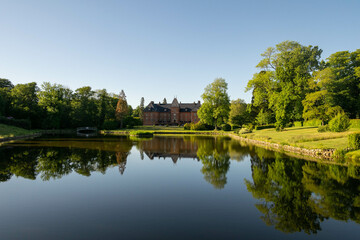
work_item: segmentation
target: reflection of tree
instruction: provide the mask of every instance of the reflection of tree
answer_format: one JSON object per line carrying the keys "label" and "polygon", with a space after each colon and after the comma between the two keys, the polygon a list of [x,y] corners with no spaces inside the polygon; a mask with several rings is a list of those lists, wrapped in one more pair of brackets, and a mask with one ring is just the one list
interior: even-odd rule
{"label": "reflection of tree", "polygon": [[322,165],[314,163],[306,163],[303,167],[304,177],[302,181],[305,188],[313,193],[311,200],[312,205],[315,211],[325,216],[340,220],[346,221],[349,219],[353,220],[358,223],[360,223],[360,184],[359,180],[352,177],[359,177],[355,175],[352,175],[360,170],[353,167],[346,167],[334,165]]}
{"label": "reflection of tree", "polygon": [[325,218],[313,210],[309,204],[311,192],[305,190],[301,182],[302,176],[302,162],[278,158],[268,165],[259,158],[252,158],[252,162],[255,161],[252,167],[253,175],[253,183],[247,180],[245,180],[248,189],[253,195],[256,198],[264,200],[265,202],[255,205],[264,215],[261,217],[266,224],[273,225],[278,229],[285,232],[294,232],[303,231],[307,233],[316,233],[320,228],[320,222]]}
{"label": "reflection of tree", "polygon": [[227,181],[226,175],[229,169],[230,163],[230,158],[228,152],[224,146],[224,141],[218,140],[215,138],[207,138],[198,142],[198,149],[197,154],[203,165],[201,172],[204,174],[204,179],[213,185],[216,189],[223,189]]}
{"label": "reflection of tree", "polygon": [[[54,142],[46,141],[43,148],[39,143],[35,146],[21,146],[14,148],[0,148],[0,181],[8,181],[14,175],[30,179],[35,179],[38,173],[43,180],[58,179],[74,171],[85,176],[90,176],[92,172],[97,171],[104,174],[108,168],[116,165],[119,160],[120,169],[125,169],[126,159],[129,154],[133,143],[125,138],[116,139],[116,145],[113,141],[108,143],[104,141],[101,147],[107,149],[111,147],[115,152],[110,151],[96,150],[93,143],[88,141],[93,148],[87,149],[84,147],[78,148],[66,147],[65,141]],[[57,147],[48,146],[52,144]],[[123,173],[123,170],[119,172]]]}
{"label": "reflection of tree", "polygon": [[329,217],[336,219],[345,221],[351,219],[359,223],[360,215],[360,182],[358,178],[360,174],[360,168],[331,165],[325,165],[317,163],[291,159],[283,159],[277,154],[276,159],[260,158],[256,155],[251,158],[253,182],[245,180],[248,189],[255,198],[263,200],[263,202],[255,206],[265,215],[261,217],[266,224],[273,225],[278,229],[285,232],[292,232],[303,231],[307,233],[316,233],[320,229],[320,222]]}

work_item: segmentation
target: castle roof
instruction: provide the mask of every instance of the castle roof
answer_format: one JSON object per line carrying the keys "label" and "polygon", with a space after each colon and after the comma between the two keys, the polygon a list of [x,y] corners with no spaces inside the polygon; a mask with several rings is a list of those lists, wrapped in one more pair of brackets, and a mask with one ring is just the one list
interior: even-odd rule
{"label": "castle roof", "polygon": [[153,101],[149,103],[149,105],[145,107],[144,112],[171,112],[171,108],[180,108],[180,112],[187,112],[196,111],[200,108],[201,104],[200,101],[192,103],[179,103],[175,97],[171,104],[161,104],[163,103],[155,104]]}

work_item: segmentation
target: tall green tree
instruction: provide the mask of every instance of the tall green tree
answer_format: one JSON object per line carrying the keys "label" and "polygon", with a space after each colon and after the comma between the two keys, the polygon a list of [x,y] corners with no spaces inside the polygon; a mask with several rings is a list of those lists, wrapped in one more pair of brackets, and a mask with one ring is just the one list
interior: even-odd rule
{"label": "tall green tree", "polygon": [[11,89],[10,94],[11,101],[10,105],[10,115],[16,118],[21,119],[30,119],[33,127],[40,127],[41,125],[42,112],[38,105],[38,98],[37,93],[39,89],[36,83],[32,82],[33,83],[22,84],[18,84]]}
{"label": "tall green tree", "polygon": [[232,126],[236,125],[241,126],[246,123],[249,119],[249,113],[247,110],[247,105],[243,99],[239,99],[235,100],[232,100],[230,106],[229,118],[229,122]]}
{"label": "tall green tree", "polygon": [[44,82],[41,87],[41,92],[40,90],[38,94],[39,102],[39,106],[43,108],[46,112],[46,116],[43,121],[42,128],[67,128],[71,127],[71,121],[70,117],[71,111],[71,103],[73,94],[71,89],[70,89],[58,84],[52,84],[48,82]]}
{"label": "tall green tree", "polygon": [[11,81],[7,79],[0,78],[0,116],[5,115],[5,116],[8,114],[10,106],[11,99],[10,97],[10,93],[11,89],[15,86],[11,83]]}
{"label": "tall green tree", "polygon": [[97,124],[96,117],[97,119],[98,113],[97,108],[95,100],[95,92],[88,86],[87,86],[80,88],[76,89],[76,90],[73,97],[73,101],[71,102],[72,108],[72,113],[71,115],[73,123],[73,126],[77,127],[84,126],[96,126]]}
{"label": "tall green tree", "polygon": [[227,91],[227,84],[224,78],[217,78],[210,84],[206,87],[204,92],[202,95],[203,103],[198,111],[198,115],[201,121],[207,124],[217,127],[224,123],[226,123],[229,117],[230,107],[230,102],[229,97]]}
{"label": "tall green tree", "polygon": [[351,118],[355,118],[360,116],[360,49],[353,52],[345,51],[337,52],[333,54],[328,58],[326,63],[334,77],[325,85],[326,89],[329,93],[333,99],[335,105],[339,105]]}
{"label": "tall green tree", "polygon": [[[320,64],[319,60],[322,52],[323,51],[316,46],[305,46],[293,41],[284,41],[284,42],[277,44],[275,48],[271,47],[266,50],[262,55],[263,59],[259,63],[257,67],[266,72],[267,74],[261,77],[265,82],[270,82],[265,86],[272,86],[266,88],[260,92],[268,95],[269,108],[275,112],[277,129],[282,129],[290,121],[299,120],[302,118],[303,108],[302,102],[309,90],[309,80],[312,76],[313,71],[319,69]],[[248,85],[248,90],[252,89],[255,90],[255,84]],[[259,80],[260,76],[255,76],[254,83],[256,79]],[[259,94],[260,98],[265,94]]]}

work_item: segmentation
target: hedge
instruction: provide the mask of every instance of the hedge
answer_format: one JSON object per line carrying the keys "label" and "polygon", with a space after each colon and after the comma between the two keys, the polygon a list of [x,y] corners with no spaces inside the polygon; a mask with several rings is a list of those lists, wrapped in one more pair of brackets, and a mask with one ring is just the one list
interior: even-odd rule
{"label": "hedge", "polygon": [[348,135],[348,137],[349,147],[355,150],[360,149],[360,133],[355,133]]}
{"label": "hedge", "polygon": [[9,118],[1,116],[0,117],[0,123],[8,125],[10,125],[26,129],[31,129],[31,121],[28,119],[17,119]]}

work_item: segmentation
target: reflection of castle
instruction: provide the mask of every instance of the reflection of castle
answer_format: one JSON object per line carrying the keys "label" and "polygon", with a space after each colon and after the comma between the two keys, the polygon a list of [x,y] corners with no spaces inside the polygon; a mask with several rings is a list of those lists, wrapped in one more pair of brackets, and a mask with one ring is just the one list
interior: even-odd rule
{"label": "reflection of castle", "polygon": [[193,141],[186,141],[182,138],[176,137],[167,137],[165,138],[157,137],[151,140],[142,142],[141,148],[145,153],[151,160],[155,158],[171,158],[174,163],[176,163],[178,159],[185,158],[190,158],[199,160],[197,156],[197,152],[198,148],[197,143]]}

